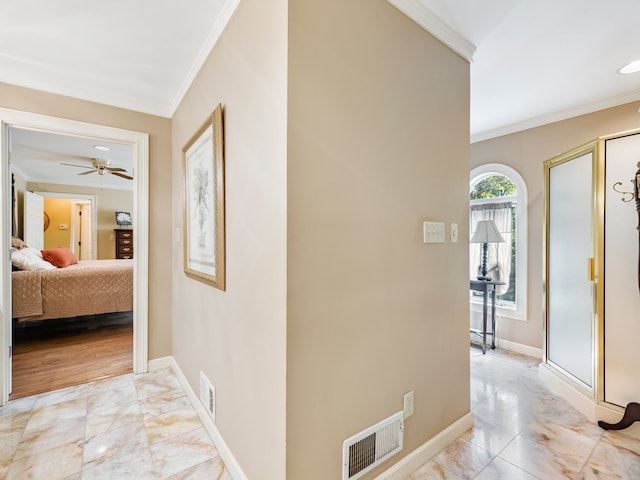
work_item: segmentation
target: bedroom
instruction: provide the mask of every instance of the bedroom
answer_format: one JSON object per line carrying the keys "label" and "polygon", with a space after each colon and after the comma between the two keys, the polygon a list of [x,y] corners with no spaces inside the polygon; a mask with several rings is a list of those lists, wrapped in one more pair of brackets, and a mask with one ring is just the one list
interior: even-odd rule
{"label": "bedroom", "polygon": [[[99,140],[26,129],[10,128],[11,168],[14,180],[15,202],[12,209],[16,224],[10,228],[29,248],[12,251],[13,270],[27,269],[12,273],[13,294],[12,305],[14,348],[13,399],[36,390],[49,390],[131,370],[132,352],[133,252],[133,233],[131,221],[117,225],[115,212],[133,212],[132,146]],[[40,264],[29,265],[30,255],[41,252],[48,254],[60,253],[62,257],[46,258],[59,268],[40,270]],[[97,159],[111,162],[103,172],[97,169]],[[128,260],[116,260],[116,251]],[[67,256],[75,264],[66,266]]]}

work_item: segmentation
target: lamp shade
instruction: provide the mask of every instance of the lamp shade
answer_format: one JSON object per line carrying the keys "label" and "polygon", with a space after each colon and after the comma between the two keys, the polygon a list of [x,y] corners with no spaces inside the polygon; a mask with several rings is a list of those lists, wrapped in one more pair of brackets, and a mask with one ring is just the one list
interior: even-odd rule
{"label": "lamp shade", "polygon": [[501,243],[505,241],[498,230],[493,220],[484,220],[477,223],[476,229],[471,239],[470,238],[470,243]]}

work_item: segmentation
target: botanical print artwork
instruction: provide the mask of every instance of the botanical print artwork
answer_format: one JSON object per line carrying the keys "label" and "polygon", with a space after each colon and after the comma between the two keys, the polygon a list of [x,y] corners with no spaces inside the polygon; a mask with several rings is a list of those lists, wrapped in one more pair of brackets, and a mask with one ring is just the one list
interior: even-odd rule
{"label": "botanical print artwork", "polygon": [[226,289],[225,278],[225,209],[223,111],[220,103],[210,116],[187,143],[183,149],[184,199],[184,271],[187,276],[211,285],[223,291]]}
{"label": "botanical print artwork", "polygon": [[209,126],[187,152],[186,160],[187,164],[187,187],[189,191],[187,201],[187,215],[188,227],[191,234],[188,239],[187,252],[188,267],[210,275],[216,275],[215,261],[214,182],[213,159],[213,128]]}
{"label": "botanical print artwork", "polygon": [[209,179],[209,172],[204,168],[196,168],[194,172],[194,194],[195,198],[199,229],[198,244],[198,248],[203,248],[207,245],[206,238],[205,222],[207,212],[211,210],[209,207],[210,200],[212,200],[209,195],[209,188],[210,184]]}

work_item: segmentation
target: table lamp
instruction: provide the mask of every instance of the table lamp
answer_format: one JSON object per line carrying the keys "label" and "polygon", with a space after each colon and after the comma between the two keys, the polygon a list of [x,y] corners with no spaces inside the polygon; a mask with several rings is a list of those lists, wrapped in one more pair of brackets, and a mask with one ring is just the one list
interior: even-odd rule
{"label": "table lamp", "polygon": [[487,253],[488,243],[500,243],[505,241],[499,232],[493,220],[485,220],[481,221],[478,221],[475,232],[470,240],[470,243],[482,243],[482,276],[477,276],[478,280],[485,280],[490,281],[492,277],[487,277]]}

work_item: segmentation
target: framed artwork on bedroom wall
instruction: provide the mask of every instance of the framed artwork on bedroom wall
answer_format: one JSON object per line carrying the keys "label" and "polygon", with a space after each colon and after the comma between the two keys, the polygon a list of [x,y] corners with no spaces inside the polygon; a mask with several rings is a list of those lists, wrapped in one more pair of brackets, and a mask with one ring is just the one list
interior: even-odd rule
{"label": "framed artwork on bedroom wall", "polygon": [[225,290],[225,216],[223,122],[222,107],[220,103],[199,129],[195,133],[182,149],[183,160],[184,193],[183,206],[183,219],[184,271],[187,276],[211,285],[221,290]]}

